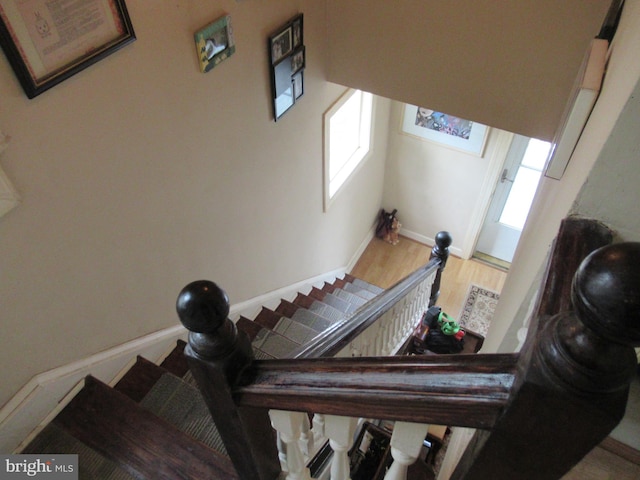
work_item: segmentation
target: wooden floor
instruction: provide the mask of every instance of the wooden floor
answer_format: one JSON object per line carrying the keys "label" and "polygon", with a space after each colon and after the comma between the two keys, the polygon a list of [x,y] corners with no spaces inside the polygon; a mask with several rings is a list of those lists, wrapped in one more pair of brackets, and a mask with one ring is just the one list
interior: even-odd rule
{"label": "wooden floor", "polygon": [[[376,238],[372,240],[351,272],[354,276],[384,288],[391,286],[409,273],[427,263],[432,248],[404,237],[400,237],[400,242],[394,246]],[[470,285],[474,284],[499,293],[504,285],[506,274],[503,270],[493,267],[475,259],[464,260],[451,256],[448,261],[443,276],[438,304],[446,312],[458,319]],[[613,441],[614,449],[609,446],[605,448],[597,447],[570,472],[561,480],[640,480],[640,464],[627,460],[609,451],[616,449]]]}
{"label": "wooden floor", "polygon": [[[351,272],[354,276],[384,288],[388,288],[407,275],[427,263],[432,248],[404,237],[400,237],[400,242],[396,245],[392,245],[377,238],[373,239]],[[502,289],[506,276],[506,272],[476,260],[464,260],[450,256],[443,274],[440,297],[437,303],[443,310],[455,318],[458,318],[470,287],[473,284],[499,293]]]}

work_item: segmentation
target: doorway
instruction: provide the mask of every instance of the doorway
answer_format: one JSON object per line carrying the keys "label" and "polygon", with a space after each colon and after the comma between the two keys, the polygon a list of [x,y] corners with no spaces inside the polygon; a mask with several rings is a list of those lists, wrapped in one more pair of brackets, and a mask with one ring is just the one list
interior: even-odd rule
{"label": "doorway", "polygon": [[502,173],[496,187],[476,245],[476,251],[474,255],[493,263],[508,268],[512,260],[548,156],[551,143],[518,135],[514,136],[504,162]]}

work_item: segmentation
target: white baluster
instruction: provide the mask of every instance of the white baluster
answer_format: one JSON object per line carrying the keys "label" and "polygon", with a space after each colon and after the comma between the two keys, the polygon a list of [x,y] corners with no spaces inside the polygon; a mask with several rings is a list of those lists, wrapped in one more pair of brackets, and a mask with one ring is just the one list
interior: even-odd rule
{"label": "white baluster", "polygon": [[303,421],[301,426],[300,445],[306,459],[309,460],[315,453],[314,435],[311,429],[310,421],[308,415],[304,413]]}
{"label": "white baluster", "polygon": [[302,427],[306,414],[301,412],[290,412],[275,410],[270,410],[269,414],[271,419],[272,426],[277,430],[282,441],[286,446],[286,480],[310,480],[310,473],[308,468],[306,468],[303,455],[299,445],[299,441],[301,436]]}
{"label": "white baluster", "polygon": [[329,415],[325,415],[325,431],[326,435],[330,440],[330,445],[334,453],[331,466],[331,480],[350,480],[350,468],[348,455],[347,453],[353,442],[353,438],[357,422],[356,418]]}
{"label": "white baluster", "polygon": [[418,457],[428,430],[428,425],[403,422],[396,422],[394,428],[391,441],[391,452],[394,460],[383,480],[407,480],[407,474],[408,466],[414,463]]}

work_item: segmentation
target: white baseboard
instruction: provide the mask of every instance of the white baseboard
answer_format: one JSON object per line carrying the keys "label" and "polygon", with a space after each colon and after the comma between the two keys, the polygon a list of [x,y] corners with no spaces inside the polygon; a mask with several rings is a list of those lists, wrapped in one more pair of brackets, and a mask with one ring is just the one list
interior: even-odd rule
{"label": "white baseboard", "polygon": [[[406,237],[421,243],[431,246],[435,245],[435,239],[406,229],[401,227],[400,234]],[[463,253],[461,248],[453,245],[449,247],[450,253],[458,257],[463,258]]]}
{"label": "white baseboard", "polygon": [[[186,340],[188,332],[181,324],[156,332],[58,368],[36,375],[8,402],[0,410],[0,452],[11,452],[18,453],[32,436],[32,432],[37,432],[50,418],[51,413],[63,407],[72,397],[68,395],[86,376],[91,375],[108,384],[115,384],[124,371],[128,369],[138,355],[154,362],[160,362],[174,346],[178,339]],[[332,282],[350,269],[344,267],[270,292],[231,306],[229,317],[235,321],[241,316],[252,318],[260,311],[261,307],[275,308],[282,299],[293,300],[298,292],[307,293],[314,286],[321,288],[325,282]],[[367,237],[348,265],[354,264],[372,237]]]}

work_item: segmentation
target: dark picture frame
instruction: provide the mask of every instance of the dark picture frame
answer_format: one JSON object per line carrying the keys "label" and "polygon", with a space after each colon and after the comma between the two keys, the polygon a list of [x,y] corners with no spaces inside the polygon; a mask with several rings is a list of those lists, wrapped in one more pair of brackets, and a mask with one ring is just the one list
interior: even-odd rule
{"label": "dark picture frame", "polygon": [[295,102],[304,94],[303,77],[302,73],[306,65],[306,51],[303,42],[303,14],[298,14],[269,36],[268,43],[268,52],[270,63],[273,109],[274,118],[276,122],[297,103]]}
{"label": "dark picture frame", "polygon": [[40,1],[42,8],[34,9],[32,4],[21,3],[9,0],[0,0],[0,44],[28,98],[33,98],[115,52],[137,39],[124,0],[91,0],[81,2],[66,15],[60,13],[62,0]]}

